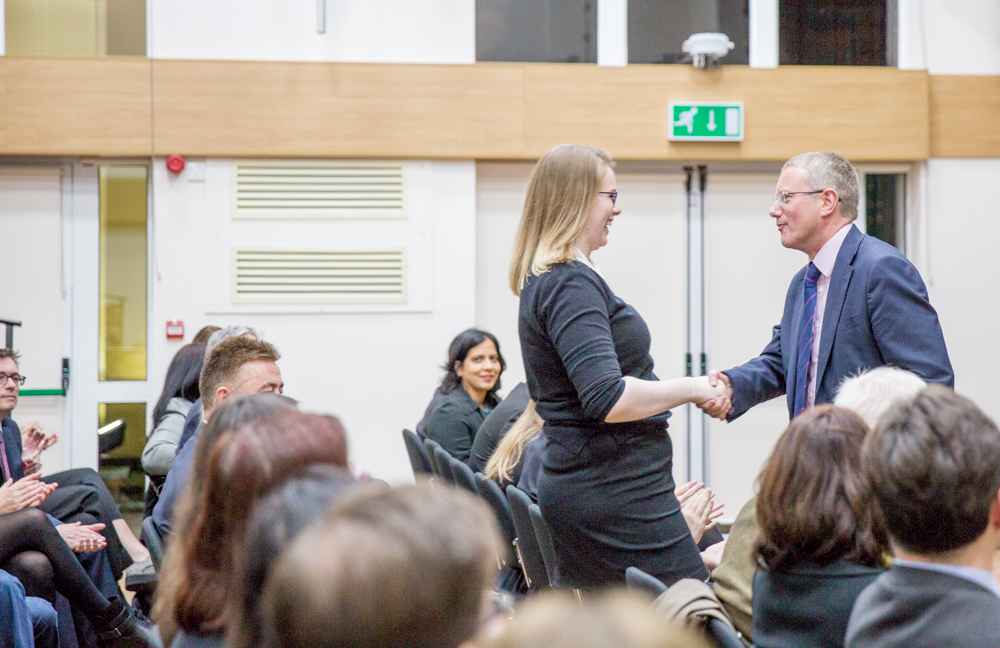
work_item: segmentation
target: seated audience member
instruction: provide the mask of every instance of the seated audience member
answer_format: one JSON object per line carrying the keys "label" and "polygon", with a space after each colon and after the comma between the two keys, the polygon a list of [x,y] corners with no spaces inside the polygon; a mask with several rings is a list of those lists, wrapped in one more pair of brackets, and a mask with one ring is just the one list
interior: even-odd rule
{"label": "seated audience member", "polygon": [[459,334],[449,346],[448,359],[443,368],[446,372],[439,389],[444,396],[431,415],[428,424],[427,437],[436,441],[454,458],[464,462],[468,461],[476,434],[485,417],[499,402],[500,377],[506,365],[499,350],[499,344],[492,334],[476,329],[469,329]]}
{"label": "seated audience member", "polygon": [[151,514],[166,475],[173,463],[181,436],[186,416],[195,402],[200,398],[199,379],[204,362],[205,345],[188,345],[181,348],[170,363],[166,376],[163,390],[154,408],[152,418],[153,428],[148,437],[141,458],[143,469],[150,478],[150,488],[147,492],[146,503],[146,515]]}
{"label": "seated audience member", "polygon": [[37,422],[26,423],[23,431],[11,417],[18,402],[20,386],[24,378],[20,375],[17,361],[18,355],[12,349],[0,348],[0,425],[5,452],[0,467],[3,476],[2,481],[12,481],[18,485],[22,479],[39,481],[35,486],[21,485],[30,488],[45,487],[48,493],[40,501],[20,506],[36,506],[62,523],[61,532],[79,535],[81,531],[67,526],[75,523],[101,532],[107,544],[106,556],[116,581],[121,578],[124,570],[134,562],[141,562],[149,558],[148,550],[137,539],[123,518],[114,498],[96,471],[89,468],[74,469],[40,477],[42,465],[40,457],[43,450],[57,442],[57,435],[44,433]]}
{"label": "seated audience member", "polygon": [[939,385],[930,385],[912,399],[890,408],[866,441],[862,453],[862,468],[874,501],[887,530],[895,558],[892,567],[861,593],[854,607],[847,630],[847,646],[852,648],[995,647],[1000,645],[1000,588],[990,572],[993,556],[1000,544],[1000,429],[970,401]]}
{"label": "seated audience member", "polygon": [[675,494],[681,506],[681,512],[689,529],[710,572],[718,565],[723,546],[717,546],[712,552],[705,552],[709,548],[724,542],[721,532],[717,529],[716,521],[724,512],[724,504],[715,502],[715,493],[710,488],[706,488],[703,483],[690,481],[674,489]]}
{"label": "seated audience member", "polygon": [[210,325],[206,325],[199,330],[191,341],[190,345],[201,345],[203,346],[207,344],[212,334],[222,329],[221,327]]}
{"label": "seated audience member", "polygon": [[635,648],[708,648],[705,641],[672,622],[651,608],[647,599],[622,592],[611,592],[598,597],[585,599],[582,604],[573,597],[563,592],[540,594],[528,600],[510,622],[501,627],[495,637],[485,636],[476,643],[484,648]]}
{"label": "seated audience member", "polygon": [[[484,472],[486,466],[498,445],[527,407],[530,399],[526,384],[522,382],[517,385],[486,417],[475,435],[469,459],[467,463],[474,472]],[[520,475],[519,465],[515,472],[513,482],[516,483]]]}
{"label": "seated audience member", "polygon": [[475,634],[487,604],[490,581],[497,568],[492,545],[496,536],[493,515],[482,501],[464,491],[419,485],[390,489],[360,488],[336,500],[325,523],[301,534],[282,555],[269,579],[263,595],[264,637],[259,645],[274,648],[386,648],[457,647]]}
{"label": "seated audience member", "polygon": [[544,450],[545,440],[542,431],[544,422],[536,411],[534,401],[529,399],[522,413],[500,441],[485,467],[483,474],[497,482],[503,489],[509,484],[513,484],[526,493],[533,501],[537,501],[537,482],[538,474],[541,469],[541,460]]}
{"label": "seated audience member", "polygon": [[415,430],[421,439],[427,438],[427,429],[430,417],[441,401],[444,396],[440,390],[440,386],[436,387],[432,398],[428,404],[421,419],[416,425]]}
{"label": "seated audience member", "polygon": [[864,371],[855,376],[847,377],[840,385],[834,400],[834,405],[854,411],[863,419],[870,429],[875,429],[882,415],[894,404],[913,398],[927,386],[926,382],[914,373],[900,368],[886,366]]}
{"label": "seated audience member", "polygon": [[[199,387],[203,402],[205,415],[210,417],[215,408],[231,397],[269,392],[280,394],[284,388],[280,370],[277,365],[280,355],[273,345],[263,341],[239,336],[225,340],[210,352],[201,372]],[[196,442],[185,445],[177,455],[161,490],[159,500],[153,510],[153,522],[164,537],[170,533],[176,502],[187,480],[192,460],[196,451]]]}
{"label": "seated audience member", "polygon": [[[20,566],[22,570],[20,579],[29,594],[32,587],[43,589],[33,594],[53,604],[57,592],[68,599],[74,611],[90,624],[100,645],[139,647],[158,645],[152,635],[152,625],[138,618],[115,587],[115,595],[109,596],[103,594],[46,515],[35,507],[0,515],[0,564],[8,565],[16,558],[27,558]],[[102,560],[107,582],[114,584],[102,550],[91,555]],[[88,645],[89,629],[87,634],[79,633],[80,645]],[[75,633],[71,624],[66,638]]]}
{"label": "seated audience member", "polygon": [[347,469],[347,435],[335,417],[284,411],[222,433],[207,452],[204,486],[197,502],[185,507],[185,518],[177,530],[177,540],[169,545],[154,612],[165,645],[180,648],[191,646],[221,646],[234,601],[238,594],[234,572],[247,524],[255,503],[303,469],[314,464],[325,464]]}
{"label": "seated audience member", "polygon": [[[715,593],[722,602],[737,629],[749,640],[753,639],[751,618],[752,580],[757,567],[752,555],[753,546],[758,534],[756,515],[757,497],[753,496],[740,511],[731,528],[719,567],[712,574]],[[883,413],[896,403],[913,397],[927,384],[912,372],[892,367],[881,367],[866,371],[844,380],[838,390],[834,405],[854,411],[863,419],[870,429],[874,429]]]}
{"label": "seated audience member", "polygon": [[[252,328],[240,325],[235,325],[224,328],[214,327],[204,327],[215,329],[203,344],[205,345],[205,361],[212,350],[224,341],[236,337],[244,337],[258,340],[263,339],[259,332]],[[200,396],[194,403],[185,419],[181,436],[175,452],[179,453],[188,440],[195,435],[199,427],[207,420],[208,416],[204,414]],[[202,331],[198,331],[200,336]]]}
{"label": "seated audience member", "polygon": [[268,577],[282,552],[300,533],[323,520],[333,501],[360,483],[348,471],[325,465],[315,465],[306,469],[264,498],[256,507],[249,523],[237,566],[237,576],[240,583],[227,629],[227,648],[257,648],[262,642],[262,604],[261,595]]}
{"label": "seated audience member", "polygon": [[58,648],[59,636],[55,610],[49,602],[39,598],[27,596],[23,586],[18,579],[6,572],[0,570],[0,646],[7,648]]}
{"label": "seated audience member", "polygon": [[861,450],[868,428],[856,413],[830,405],[820,405],[805,411],[793,420],[779,440],[760,474],[757,512],[760,534],[754,550],[759,566],[753,582],[753,637],[755,645],[765,648],[821,648],[843,646],[848,620],[857,595],[884,572],[882,561],[888,546],[884,530],[865,490],[861,470]]}

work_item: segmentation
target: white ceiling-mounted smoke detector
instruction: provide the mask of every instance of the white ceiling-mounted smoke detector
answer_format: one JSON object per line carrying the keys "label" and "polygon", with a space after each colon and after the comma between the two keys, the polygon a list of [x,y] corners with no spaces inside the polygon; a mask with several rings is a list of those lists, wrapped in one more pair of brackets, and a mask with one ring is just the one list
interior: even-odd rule
{"label": "white ceiling-mounted smoke detector", "polygon": [[711,68],[717,66],[720,59],[729,53],[735,46],[726,34],[720,33],[698,33],[690,36],[682,45],[682,51],[691,56],[694,67],[701,69]]}

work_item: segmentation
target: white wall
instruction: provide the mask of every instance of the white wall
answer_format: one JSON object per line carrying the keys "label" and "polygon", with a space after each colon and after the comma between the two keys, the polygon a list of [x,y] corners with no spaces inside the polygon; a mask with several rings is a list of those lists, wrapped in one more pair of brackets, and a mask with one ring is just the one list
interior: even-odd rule
{"label": "white wall", "polygon": [[[187,343],[202,325],[243,324],[259,328],[283,355],[279,363],[286,385],[286,394],[300,400],[302,409],[338,415],[348,431],[351,457],[358,469],[395,483],[413,479],[400,430],[413,427],[420,418],[440,378],[439,366],[443,363],[447,345],[456,333],[475,324],[475,165],[471,161],[431,162],[433,273],[433,301],[430,313],[258,314],[212,315],[207,301],[205,267],[208,255],[230,254],[228,249],[215,249],[205,225],[212,220],[206,210],[226,209],[231,196],[231,184],[216,180],[211,168],[227,164],[226,160],[210,160],[206,181],[190,181],[186,175],[171,176],[159,158],[154,165],[156,252],[151,326],[150,369],[151,389],[158,395],[169,361],[182,343],[165,340],[165,320],[180,319],[185,321]],[[275,228],[290,227],[287,223],[273,222]]]}
{"label": "white wall", "polygon": [[938,311],[956,378],[956,391],[970,398],[996,421],[1000,422],[1000,378],[995,370],[1000,358],[1000,338],[996,334],[999,323],[996,299],[999,276],[996,270],[996,245],[1000,238],[1000,209],[994,195],[997,179],[1000,175],[1000,160],[935,159],[928,162],[928,265],[923,270],[933,305]]}
{"label": "white wall", "polygon": [[310,61],[406,63],[475,63],[475,0],[326,0],[326,28],[323,34],[318,33],[317,0],[148,0],[149,37],[147,47],[151,57],[175,59]]}
{"label": "white wall", "polygon": [[899,66],[904,69],[926,69],[932,74],[952,74],[993,75],[1000,74],[1000,3],[995,0],[899,0]]}

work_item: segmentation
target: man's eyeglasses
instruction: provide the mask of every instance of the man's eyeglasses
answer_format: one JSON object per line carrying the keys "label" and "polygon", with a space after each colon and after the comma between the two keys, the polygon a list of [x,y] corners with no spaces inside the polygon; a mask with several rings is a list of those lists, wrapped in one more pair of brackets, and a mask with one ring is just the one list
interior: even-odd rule
{"label": "man's eyeglasses", "polygon": [[597,193],[602,194],[609,195],[611,198],[613,206],[615,205],[618,193],[617,191],[602,191]]}
{"label": "man's eyeglasses", "polygon": [[1,387],[7,384],[8,379],[12,380],[17,385],[22,387],[26,380],[25,376],[18,374],[10,374],[10,375],[0,372],[0,387]]}
{"label": "man's eyeglasses", "polygon": [[789,197],[797,195],[809,195],[822,193],[826,190],[816,190],[814,191],[781,192],[775,195],[775,202],[782,205],[787,204]]}

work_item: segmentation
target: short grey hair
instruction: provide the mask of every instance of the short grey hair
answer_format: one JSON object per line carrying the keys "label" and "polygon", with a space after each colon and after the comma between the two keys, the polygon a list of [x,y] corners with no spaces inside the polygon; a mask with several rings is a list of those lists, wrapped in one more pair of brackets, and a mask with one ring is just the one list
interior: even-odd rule
{"label": "short grey hair", "polygon": [[205,358],[207,359],[212,350],[224,341],[236,337],[249,333],[257,340],[261,340],[262,336],[260,332],[253,328],[241,325],[232,325],[220,329],[211,334],[206,345]]}
{"label": "short grey hair", "polygon": [[863,371],[856,375],[845,378],[839,387],[833,404],[853,411],[861,417],[870,428],[874,429],[885,412],[898,403],[911,400],[928,385],[924,380],[912,372],[896,367],[885,366]]}
{"label": "short grey hair", "polygon": [[798,168],[805,172],[807,182],[812,190],[834,189],[841,201],[841,213],[852,222],[858,217],[859,195],[859,178],[856,170],[848,160],[837,154],[827,151],[817,151],[800,154],[788,160],[782,168],[782,172],[789,168]]}

